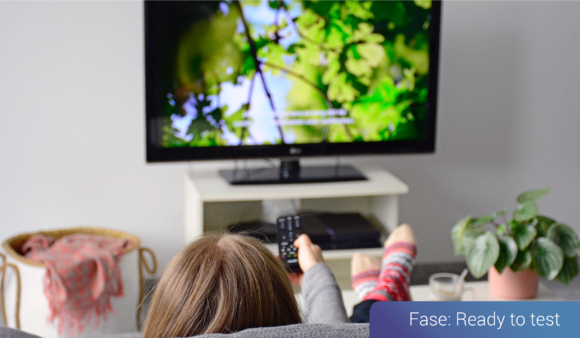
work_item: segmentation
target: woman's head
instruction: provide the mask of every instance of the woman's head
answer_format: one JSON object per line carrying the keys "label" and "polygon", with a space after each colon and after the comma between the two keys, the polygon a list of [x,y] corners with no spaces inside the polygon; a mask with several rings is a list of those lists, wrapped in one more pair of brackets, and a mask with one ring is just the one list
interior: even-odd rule
{"label": "woman's head", "polygon": [[191,243],[172,259],[157,286],[143,333],[143,338],[154,338],[187,337],[207,333],[217,333],[234,332],[248,328],[286,325],[300,323],[301,318],[288,276],[281,262],[256,240],[247,236],[229,234],[205,236]]}

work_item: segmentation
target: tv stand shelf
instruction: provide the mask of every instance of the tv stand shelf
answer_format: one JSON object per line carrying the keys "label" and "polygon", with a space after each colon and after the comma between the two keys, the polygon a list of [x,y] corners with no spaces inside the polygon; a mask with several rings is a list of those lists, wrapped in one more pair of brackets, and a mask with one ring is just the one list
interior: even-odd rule
{"label": "tv stand shelf", "polygon": [[[230,185],[219,175],[217,170],[196,170],[185,175],[185,241],[190,242],[208,231],[225,231],[225,227],[231,223],[255,219],[258,214],[254,209],[259,209],[263,200],[297,199],[301,201],[302,207],[308,211],[329,212],[359,212],[382,226],[389,232],[398,225],[398,195],[408,193],[408,186],[390,173],[381,168],[356,166],[369,180],[363,181],[273,185]],[[354,252],[363,252],[378,256],[382,255],[382,249],[327,250],[323,252],[325,259],[343,259],[350,258]],[[268,244],[268,248],[277,254],[277,244]]]}
{"label": "tv stand shelf", "polygon": [[[383,253],[383,248],[364,248],[360,249],[355,249],[333,250],[323,250],[323,256],[326,261],[331,260],[350,259],[356,253],[362,253],[378,257],[382,257]],[[267,244],[265,245],[273,254],[278,255],[279,253],[277,244]]]}

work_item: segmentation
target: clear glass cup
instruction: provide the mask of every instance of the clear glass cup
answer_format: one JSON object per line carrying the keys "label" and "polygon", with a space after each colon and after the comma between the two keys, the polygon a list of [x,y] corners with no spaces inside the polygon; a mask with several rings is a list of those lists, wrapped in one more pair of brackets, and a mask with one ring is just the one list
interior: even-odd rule
{"label": "clear glass cup", "polygon": [[438,274],[431,275],[429,279],[430,293],[430,301],[461,301],[465,293],[470,292],[472,293],[473,299],[475,299],[475,294],[473,289],[469,287],[465,288],[465,281],[458,282],[460,275],[449,273],[436,273]]}

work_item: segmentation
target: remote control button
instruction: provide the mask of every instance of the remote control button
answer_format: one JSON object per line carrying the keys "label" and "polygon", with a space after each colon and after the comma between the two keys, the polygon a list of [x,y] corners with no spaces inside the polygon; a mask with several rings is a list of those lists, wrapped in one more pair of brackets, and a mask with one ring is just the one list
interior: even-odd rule
{"label": "remote control button", "polygon": [[287,236],[285,235],[283,235],[282,238],[282,240],[286,240]]}
{"label": "remote control button", "polygon": [[289,243],[287,242],[281,242],[280,245],[284,246],[288,246]]}
{"label": "remote control button", "polygon": [[291,264],[292,263],[298,263],[298,260],[296,259],[289,259],[288,261],[287,259],[287,263]]}
{"label": "remote control button", "polygon": [[292,225],[291,222],[288,226],[288,231],[292,231]]}

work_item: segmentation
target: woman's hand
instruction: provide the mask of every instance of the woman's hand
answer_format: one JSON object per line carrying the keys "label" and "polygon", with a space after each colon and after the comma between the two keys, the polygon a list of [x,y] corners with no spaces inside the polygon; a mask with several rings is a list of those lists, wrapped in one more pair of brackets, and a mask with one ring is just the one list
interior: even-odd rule
{"label": "woman's hand", "polygon": [[305,274],[313,265],[319,263],[325,263],[322,255],[321,248],[317,245],[313,244],[311,240],[308,235],[302,234],[295,240],[293,244],[298,250],[298,262],[301,269]]}

